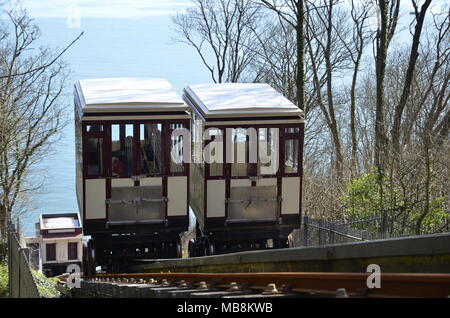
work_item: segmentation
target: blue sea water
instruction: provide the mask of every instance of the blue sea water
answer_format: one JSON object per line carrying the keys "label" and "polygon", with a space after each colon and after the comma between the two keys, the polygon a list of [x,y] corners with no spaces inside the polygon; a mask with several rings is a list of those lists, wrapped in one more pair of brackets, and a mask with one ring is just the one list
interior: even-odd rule
{"label": "blue sea water", "polygon": [[81,28],[68,28],[67,18],[35,18],[42,31],[41,43],[53,48],[61,48],[70,43],[83,30],[85,35],[62,57],[70,64],[71,72],[65,92],[65,100],[67,104],[68,125],[64,129],[62,138],[54,147],[55,151],[47,156],[37,167],[45,171],[46,181],[42,193],[35,194],[32,198],[34,208],[20,219],[27,236],[34,236],[34,223],[37,222],[41,213],[53,213],[78,211],[75,189],[75,163],[74,148],[73,103],[72,91],[74,82],[79,79],[110,77],[159,77],[168,79],[180,94],[186,85],[210,82],[210,76],[193,50],[185,44],[177,43],[171,40],[175,35],[169,14],[159,14],[142,17],[132,18],[109,17],[81,19]]}

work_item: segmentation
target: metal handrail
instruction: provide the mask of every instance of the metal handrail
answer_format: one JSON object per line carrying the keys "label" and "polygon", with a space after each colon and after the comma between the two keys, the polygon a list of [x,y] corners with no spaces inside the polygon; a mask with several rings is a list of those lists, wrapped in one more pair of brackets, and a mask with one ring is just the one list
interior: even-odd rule
{"label": "metal handrail", "polygon": [[359,220],[347,222],[345,223],[338,223],[335,225],[339,226],[352,225],[356,224],[367,223],[372,221],[381,220],[385,217],[381,216],[380,217],[376,217],[372,218]]}
{"label": "metal handrail", "polygon": [[251,197],[247,200],[239,200],[225,199],[225,202],[228,203],[251,203],[255,201],[265,201],[263,202],[272,201],[278,201],[279,199],[278,197],[272,198],[253,197]]}
{"label": "metal handrail", "polygon": [[365,241],[365,239],[353,236],[339,231],[337,231],[333,229],[323,227],[309,223],[308,222],[308,226],[309,226],[320,229],[332,232],[339,235],[353,239],[361,241]]}
{"label": "metal handrail", "polygon": [[120,204],[135,205],[139,205],[143,203],[141,202],[168,202],[168,198],[167,197],[157,198],[149,198],[137,197],[133,200],[115,200],[107,199],[105,200],[107,204]]}

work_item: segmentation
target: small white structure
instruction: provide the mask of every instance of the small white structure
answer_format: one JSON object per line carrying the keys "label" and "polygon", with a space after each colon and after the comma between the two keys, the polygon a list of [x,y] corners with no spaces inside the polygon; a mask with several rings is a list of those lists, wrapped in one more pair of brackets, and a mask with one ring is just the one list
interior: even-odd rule
{"label": "small white structure", "polygon": [[37,237],[31,238],[25,238],[25,242],[30,249],[30,259],[34,266],[48,276],[53,276],[58,275],[67,271],[67,266],[71,264],[78,264],[81,269],[82,255],[82,243],[83,235],[80,220],[78,213],[61,213],[57,214],[41,214],[39,222],[36,225]]}

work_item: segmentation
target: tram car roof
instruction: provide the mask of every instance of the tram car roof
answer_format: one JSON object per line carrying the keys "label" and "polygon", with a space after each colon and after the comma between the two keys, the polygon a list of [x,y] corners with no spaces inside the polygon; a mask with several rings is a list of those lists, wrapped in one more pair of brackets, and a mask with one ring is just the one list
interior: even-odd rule
{"label": "tram car roof", "polygon": [[108,112],[151,112],[168,111],[172,112],[187,111],[188,108],[182,99],[177,93],[175,89],[167,80],[159,78],[101,78],[97,79],[88,79],[80,80],[75,83],[75,90],[79,98],[83,113]]}
{"label": "tram car roof", "polygon": [[250,117],[295,116],[303,117],[304,113],[300,108],[291,102],[280,93],[269,85],[264,83],[223,83],[221,84],[204,84],[187,86],[184,90],[184,97],[186,102],[197,109],[204,118]]}

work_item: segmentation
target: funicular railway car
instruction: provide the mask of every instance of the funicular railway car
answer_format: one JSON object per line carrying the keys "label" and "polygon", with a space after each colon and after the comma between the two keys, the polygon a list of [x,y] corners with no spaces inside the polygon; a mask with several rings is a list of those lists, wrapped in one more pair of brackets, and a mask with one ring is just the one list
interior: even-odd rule
{"label": "funicular railway car", "polygon": [[300,223],[301,215],[302,169],[304,127],[304,112],[267,84],[244,84],[228,83],[187,86],[184,91],[183,99],[191,107],[192,161],[190,172],[190,204],[196,218],[196,239],[189,241],[189,254],[193,256],[226,253],[232,251],[265,248],[283,248],[292,245],[289,235]]}
{"label": "funicular railway car", "polygon": [[188,226],[188,192],[189,164],[174,158],[173,153],[183,155],[183,145],[178,137],[172,137],[172,130],[183,127],[189,128],[190,119],[187,106],[169,82],[163,79],[110,78],[81,80],[75,84],[75,113],[77,198],[83,225],[84,234],[91,237],[84,251],[84,273],[91,273],[95,271],[95,266],[102,266],[105,270],[113,271],[131,259],[146,258],[168,258],[181,257],[180,233],[186,231]]}

